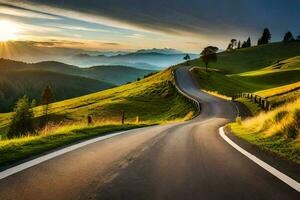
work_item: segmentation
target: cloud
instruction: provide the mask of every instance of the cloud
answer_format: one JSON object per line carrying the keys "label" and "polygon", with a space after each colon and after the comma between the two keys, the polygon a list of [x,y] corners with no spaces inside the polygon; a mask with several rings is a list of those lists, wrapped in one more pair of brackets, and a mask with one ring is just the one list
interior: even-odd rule
{"label": "cloud", "polygon": [[298,24],[300,6],[300,2],[296,0],[287,0],[283,1],[273,0],[196,0],[178,0],[174,1],[166,0],[154,0],[150,1],[142,0],[108,0],[104,1],[92,0],[67,0],[63,1],[57,0],[28,0],[21,2],[14,0],[7,0],[8,3],[29,8],[38,8],[51,13],[58,13],[64,16],[97,23],[102,23],[111,26],[124,28],[132,30],[142,30],[162,32],[175,35],[194,34],[215,36],[232,35],[234,36],[243,34],[245,36],[259,31],[266,26],[279,33],[288,29],[293,29],[300,31]]}
{"label": "cloud", "polygon": [[28,9],[18,8],[20,7],[11,6],[3,4],[0,3],[0,13],[4,15],[9,15],[19,17],[33,18],[46,19],[55,20],[59,19],[59,17],[52,15],[47,14],[45,13],[34,11]]}
{"label": "cloud", "polygon": [[109,32],[108,30],[93,28],[91,28],[80,26],[67,25],[63,24],[48,24],[48,26],[54,27],[56,28],[65,29],[79,31],[83,31],[98,32],[104,32],[102,33],[106,32],[105,33]]}

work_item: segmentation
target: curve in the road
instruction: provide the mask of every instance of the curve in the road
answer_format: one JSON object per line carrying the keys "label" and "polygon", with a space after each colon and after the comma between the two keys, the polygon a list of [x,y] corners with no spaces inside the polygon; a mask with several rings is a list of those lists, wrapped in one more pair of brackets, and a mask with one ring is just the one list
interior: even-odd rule
{"label": "curve in the road", "polygon": [[0,180],[0,199],[40,199],[102,199],[140,199],[165,199],[179,200],[200,199],[273,199],[295,199],[299,198],[299,193],[260,167],[226,143],[218,133],[219,128],[234,119],[237,113],[235,106],[229,101],[223,100],[200,91],[187,68],[178,68],[175,74],[178,86],[181,90],[201,103],[201,114],[191,121],[163,126],[150,127],[142,130],[133,130],[118,136],[91,144],[46,161],[4,179]]}

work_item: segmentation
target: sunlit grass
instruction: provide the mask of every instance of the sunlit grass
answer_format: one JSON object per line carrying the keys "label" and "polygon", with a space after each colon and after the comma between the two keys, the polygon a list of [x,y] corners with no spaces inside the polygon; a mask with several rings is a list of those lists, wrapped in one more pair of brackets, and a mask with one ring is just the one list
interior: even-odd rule
{"label": "sunlit grass", "polygon": [[300,96],[293,102],[291,102],[284,105],[266,113],[264,112],[255,117],[244,120],[240,125],[238,123],[234,123],[230,125],[233,132],[240,137],[245,139],[265,149],[269,150],[294,161],[300,163]]}
{"label": "sunlit grass", "polygon": [[[144,122],[146,121],[152,123],[165,123],[165,121],[184,120],[189,112],[195,110],[192,104],[180,95],[172,84],[173,80],[171,70],[166,70],[143,80],[115,88],[63,101],[58,102],[51,104],[51,119],[55,122],[74,122],[86,120],[87,116],[91,115],[94,120],[100,120],[104,121],[108,120],[119,121],[121,120],[122,111],[125,113],[125,122],[133,122],[139,115],[140,120]],[[0,135],[5,136],[6,128],[10,120],[12,113],[5,113],[0,115]],[[42,106],[34,108],[34,112],[37,119],[42,115]]]}
{"label": "sunlit grass", "polygon": [[140,123],[128,123],[123,125],[117,122],[96,122],[92,125],[88,125],[84,122],[78,122],[71,124],[50,124],[46,127],[38,131],[35,135],[31,135],[25,136],[19,138],[11,139],[0,140],[0,166],[5,166],[29,157],[40,154],[46,151],[50,150],[67,145],[71,144],[78,141],[102,135],[119,131],[148,126],[152,124],[146,122]]}

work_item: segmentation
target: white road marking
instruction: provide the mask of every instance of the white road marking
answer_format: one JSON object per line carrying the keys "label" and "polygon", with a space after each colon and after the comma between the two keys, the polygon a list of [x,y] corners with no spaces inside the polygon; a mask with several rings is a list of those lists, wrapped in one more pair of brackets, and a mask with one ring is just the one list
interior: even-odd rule
{"label": "white road marking", "polygon": [[51,159],[61,155],[75,150],[93,143],[114,137],[119,135],[124,134],[130,131],[134,131],[143,129],[148,127],[143,127],[145,128],[139,128],[120,132],[102,136],[92,139],[73,145],[54,152],[48,154],[29,161],[0,172],[0,180],[12,175],[29,168],[34,166]]}
{"label": "white road marking", "polygon": [[300,192],[300,183],[298,182],[286,175],[281,172],[258,158],[252,154],[243,149],[235,143],[229,138],[226,135],[224,131],[224,127],[220,127],[222,128],[219,128],[219,133],[222,138],[234,148],[247,157],[258,165],[263,168],[270,173],[288,185],[297,191]]}

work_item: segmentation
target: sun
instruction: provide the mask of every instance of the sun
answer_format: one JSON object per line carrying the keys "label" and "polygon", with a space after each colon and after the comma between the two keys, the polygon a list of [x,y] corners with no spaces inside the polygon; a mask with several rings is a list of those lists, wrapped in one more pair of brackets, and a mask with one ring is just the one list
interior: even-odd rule
{"label": "sun", "polygon": [[0,40],[1,42],[5,42],[9,40],[13,40],[18,38],[18,34],[20,31],[20,30],[19,26],[15,22],[3,20],[4,21],[0,21]]}

